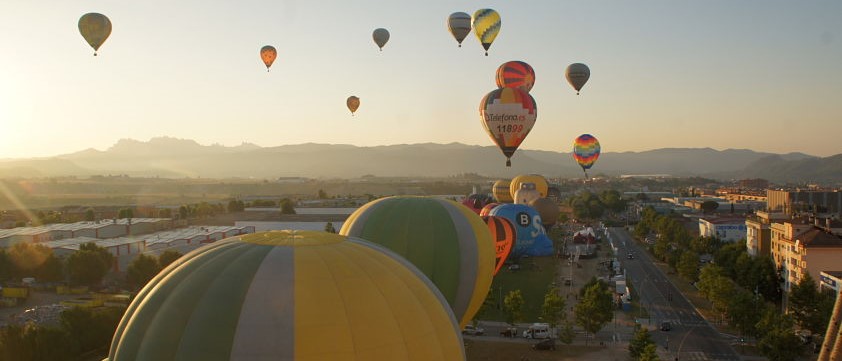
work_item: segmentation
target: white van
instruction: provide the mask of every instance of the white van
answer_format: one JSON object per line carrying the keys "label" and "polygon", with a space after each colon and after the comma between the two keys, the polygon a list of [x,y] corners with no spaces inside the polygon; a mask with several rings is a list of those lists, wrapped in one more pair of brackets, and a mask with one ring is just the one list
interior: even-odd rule
{"label": "white van", "polygon": [[545,339],[551,337],[550,328],[548,323],[533,323],[528,329],[523,332],[523,338],[540,339]]}

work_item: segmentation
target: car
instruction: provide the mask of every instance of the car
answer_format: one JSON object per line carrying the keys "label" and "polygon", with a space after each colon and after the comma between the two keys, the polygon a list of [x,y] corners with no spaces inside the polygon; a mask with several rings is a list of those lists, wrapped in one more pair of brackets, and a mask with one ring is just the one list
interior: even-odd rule
{"label": "car", "polygon": [[555,340],[551,338],[550,338],[531,345],[532,349],[537,350],[555,350],[556,348],[555,344]]}
{"label": "car", "polygon": [[476,336],[480,336],[484,334],[484,329],[480,327],[476,327],[472,325],[468,325],[462,330],[462,334]]}
{"label": "car", "polygon": [[670,331],[671,329],[671,323],[666,321],[661,323],[660,328],[661,331]]}
{"label": "car", "polygon": [[508,327],[501,331],[500,330],[500,335],[504,337],[514,338],[517,334],[517,328],[513,327]]}
{"label": "car", "polygon": [[628,253],[627,256],[628,259],[634,259],[634,255],[632,253]]}

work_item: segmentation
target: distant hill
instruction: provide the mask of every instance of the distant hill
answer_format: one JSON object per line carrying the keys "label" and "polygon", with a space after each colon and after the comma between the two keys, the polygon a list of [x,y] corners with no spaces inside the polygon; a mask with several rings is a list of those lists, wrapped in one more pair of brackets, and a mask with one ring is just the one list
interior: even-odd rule
{"label": "distant hill", "polygon": [[[517,174],[537,173],[549,176],[577,177],[583,174],[569,153],[521,149],[513,156],[511,168],[505,168],[505,158],[496,147],[469,145],[459,143],[441,144],[430,143],[364,147],[350,145],[313,143],[267,147],[246,143],[239,146],[202,145],[192,140],[161,137],[145,141],[123,139],[105,151],[90,149],[46,159],[25,159],[0,161],[0,176],[42,177],[47,176],[121,174],[137,176],[229,178],[233,177],[273,178],[278,177],[322,177],[355,178],[365,175],[388,176],[447,176],[464,173],[474,173],[495,177],[511,177]],[[604,152],[589,173],[593,175],[650,174],[669,174],[677,176],[703,176],[721,179],[762,177],[776,182],[799,181],[842,182],[842,154],[825,158],[818,158],[801,153],[775,154],[742,149],[715,150],[710,148],[668,148],[637,152]]]}

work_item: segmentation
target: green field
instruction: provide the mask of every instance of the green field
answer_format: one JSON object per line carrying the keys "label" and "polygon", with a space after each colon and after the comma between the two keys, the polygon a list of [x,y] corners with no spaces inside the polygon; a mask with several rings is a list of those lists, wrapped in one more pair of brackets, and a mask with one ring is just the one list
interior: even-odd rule
{"label": "green field", "polygon": [[538,322],[545,293],[552,285],[555,279],[558,260],[550,255],[545,257],[523,258],[520,262],[521,269],[512,272],[504,267],[495,277],[485,305],[477,318],[484,320],[505,321],[505,316],[502,311],[502,297],[512,290],[521,289],[525,302],[523,310],[524,317],[523,322]]}

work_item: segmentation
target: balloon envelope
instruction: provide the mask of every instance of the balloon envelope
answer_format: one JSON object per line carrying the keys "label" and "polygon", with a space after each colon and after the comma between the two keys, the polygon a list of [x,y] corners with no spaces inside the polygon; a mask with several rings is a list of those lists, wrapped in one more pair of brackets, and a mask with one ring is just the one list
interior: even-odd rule
{"label": "balloon envelope", "polygon": [[480,102],[480,113],[482,124],[488,134],[501,150],[507,159],[506,166],[512,165],[510,159],[533,127],[537,118],[537,106],[532,96],[520,88],[502,88],[491,91]]}
{"label": "balloon envelope", "polygon": [[560,214],[560,210],[558,205],[553,201],[547,198],[539,198],[530,202],[528,205],[536,209],[541,217],[545,230],[555,225],[557,221]]}
{"label": "balloon envelope", "polygon": [[372,37],[374,41],[382,52],[382,49],[388,41],[390,37],[389,31],[383,28],[378,28],[373,31]]}
{"label": "balloon envelope", "polygon": [[490,203],[486,205],[480,210],[479,214],[481,217],[486,216],[488,216],[490,211],[495,207],[501,204],[502,203],[498,203],[494,202],[495,203]]}
{"label": "balloon envelope", "polygon": [[346,101],[346,105],[353,115],[355,111],[359,108],[360,104],[360,100],[358,97],[354,96],[349,96]]}
{"label": "balloon envelope", "polygon": [[521,88],[527,92],[531,90],[535,81],[535,74],[533,68],[527,63],[520,61],[509,61],[499,66],[496,75],[496,85],[501,88],[507,87],[512,88],[516,87]]}
{"label": "balloon envelope", "polygon": [[492,195],[484,194],[471,194],[463,200],[462,204],[464,205],[479,215],[480,212],[485,206],[493,201]]}
{"label": "balloon envelope", "polygon": [[494,244],[487,226],[480,217],[469,209],[453,201],[430,197],[387,197],[370,202],[357,210],[347,219],[340,231],[341,235],[359,237],[381,245],[401,255],[417,267],[436,285],[450,305],[459,324],[462,328],[473,318],[485,299],[491,284],[494,264]]}
{"label": "balloon envelope", "polygon": [[585,170],[590,169],[597,160],[601,151],[601,147],[597,139],[593,136],[589,134],[582,134],[574,140],[573,147],[573,157],[580,166]]}
{"label": "balloon envelope", "polygon": [[104,15],[97,13],[88,13],[79,18],[78,25],[79,31],[83,37],[95,51],[94,56],[96,52],[109,36],[112,30],[112,25],[109,19]]}
{"label": "balloon envelope", "polygon": [[541,198],[541,195],[533,183],[521,183],[521,188],[516,191],[514,197],[514,203],[519,204],[530,205],[528,204],[537,199]]}
{"label": "balloon envelope", "polygon": [[456,40],[461,48],[462,42],[471,31],[471,17],[469,14],[462,12],[454,12],[449,16],[448,21],[448,27],[450,32]]}
{"label": "balloon envelope", "polygon": [[421,272],[397,254],[367,241],[323,232],[305,231],[273,231],[233,237],[207,245],[185,255],[163,270],[140,291],[127,310],[116,330],[107,360],[394,360],[465,360],[459,326],[442,296]]}
{"label": "balloon envelope", "polygon": [[497,202],[504,203],[513,203],[512,193],[514,193],[510,191],[510,180],[496,180],[492,187],[492,193]]}
{"label": "balloon envelope", "polygon": [[570,85],[576,90],[578,94],[589,78],[590,74],[589,68],[585,64],[579,63],[575,63],[568,66],[565,73],[565,76]]}
{"label": "balloon envelope", "polygon": [[519,175],[514,178],[510,181],[509,188],[510,193],[514,198],[514,194],[520,189],[522,184],[527,183],[532,183],[535,185],[535,189],[540,193],[540,197],[546,197],[548,192],[548,184],[547,180],[543,176],[535,174],[531,174],[527,175]]}
{"label": "balloon envelope", "polygon": [[482,218],[488,226],[495,244],[496,256],[494,273],[492,274],[496,275],[505,262],[514,246],[516,238],[516,231],[514,225],[507,219],[503,217],[483,216]]}
{"label": "balloon envelope", "polygon": [[485,54],[487,57],[489,49],[499,32],[501,27],[501,19],[499,14],[493,9],[478,9],[473,16],[473,26],[475,33],[486,52]]}
{"label": "balloon envelope", "polygon": [[514,224],[517,236],[514,249],[509,257],[520,257],[524,255],[533,256],[544,256],[553,254],[553,243],[546,234],[542,225],[542,221],[540,216],[536,210],[530,206],[518,204],[503,204],[494,208],[490,213],[491,216],[500,216],[506,218]]}
{"label": "balloon envelope", "polygon": [[267,45],[262,47],[260,51],[260,56],[265,65],[268,71],[271,66],[275,60],[277,55],[276,49],[273,46]]}

